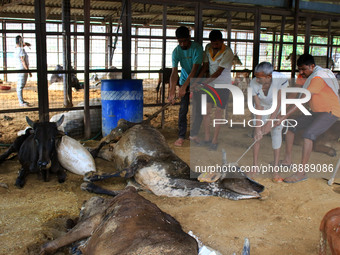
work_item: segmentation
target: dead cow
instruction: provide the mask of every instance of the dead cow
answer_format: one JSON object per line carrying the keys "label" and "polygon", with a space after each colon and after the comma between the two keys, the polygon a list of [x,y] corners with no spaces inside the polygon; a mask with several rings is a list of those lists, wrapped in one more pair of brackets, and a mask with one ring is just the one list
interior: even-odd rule
{"label": "dead cow", "polygon": [[332,255],[340,255],[340,207],[339,207],[329,211],[323,218],[320,225],[320,241],[319,254],[322,255],[326,255],[326,250],[327,246],[326,242],[328,242]]}
{"label": "dead cow", "polygon": [[140,254],[147,255],[161,254],[165,255],[182,254],[187,254],[198,255],[198,245],[195,239],[190,236],[183,231],[179,223],[170,215],[162,211],[154,204],[139,195],[133,187],[128,187],[117,196],[110,199],[106,199],[99,197],[92,197],[81,210],[79,220],[76,226],[65,235],[42,246],[40,255],[54,254],[57,249],[70,244],[79,240],[87,239],[85,243],[78,248],[82,254],[95,255],[121,255],[125,254],[134,255]]}
{"label": "dead cow", "polygon": [[[112,177],[124,177],[128,179],[133,178],[144,189],[149,190],[156,195],[161,196],[175,196],[179,197],[192,196],[217,196],[227,198],[234,200],[254,198],[261,198],[260,193],[264,190],[263,186],[249,179],[243,173],[236,173],[232,176],[225,176],[215,183],[210,183],[200,182],[194,177],[199,175],[191,170],[189,166],[174,153],[168,145],[164,137],[159,131],[144,123],[132,123],[122,119],[118,121],[118,125],[108,136],[103,138],[99,146],[91,153],[94,157],[99,153],[99,157],[112,161],[112,173],[88,172],[83,179],[88,182],[82,183],[82,189],[99,194],[116,195],[116,192],[104,189],[94,184],[93,182]],[[112,142],[116,142],[113,150],[109,148],[101,150],[102,146]]]}
{"label": "dead cow", "polygon": [[[60,167],[57,157],[55,146],[55,142],[59,134],[57,127],[60,126],[63,121],[63,116],[56,122],[34,122],[27,117],[26,118],[27,122],[34,130],[27,130],[25,136],[19,136],[14,143],[8,150],[13,152],[18,151],[19,160],[22,166],[16,181],[15,185],[20,188],[24,186],[26,176],[30,173],[34,172],[42,176],[44,181],[48,181],[50,172],[57,173],[59,183],[65,182],[66,174],[64,169]],[[6,152],[3,155],[7,156],[11,153]]]}

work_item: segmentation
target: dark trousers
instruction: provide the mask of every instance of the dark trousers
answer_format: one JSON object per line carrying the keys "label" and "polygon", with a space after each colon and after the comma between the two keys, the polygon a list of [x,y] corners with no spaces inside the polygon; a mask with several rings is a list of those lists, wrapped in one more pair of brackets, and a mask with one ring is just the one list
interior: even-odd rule
{"label": "dark trousers", "polygon": [[187,116],[189,104],[189,92],[188,92],[181,98],[180,105],[179,113],[178,126],[179,131],[178,133],[178,137],[184,139],[185,139],[187,128]]}
{"label": "dark trousers", "polygon": [[[190,93],[188,91],[182,99],[181,97],[179,113],[178,126],[179,131],[178,136],[180,138],[185,139],[186,135],[187,127],[187,116],[189,105],[190,100],[189,97]],[[193,98],[194,102],[193,109],[193,114],[194,118],[191,131],[191,135],[194,136],[198,135],[201,124],[203,117],[201,114],[201,103],[200,105],[201,99],[201,94],[199,93],[195,93],[194,91]]]}
{"label": "dark trousers", "polygon": [[203,116],[201,113],[201,106],[202,108],[201,101],[201,96],[202,94],[198,92],[195,92],[194,91],[192,100],[193,98],[192,104],[193,102],[191,118],[193,118],[190,134],[192,136],[197,136],[199,132],[203,118]]}

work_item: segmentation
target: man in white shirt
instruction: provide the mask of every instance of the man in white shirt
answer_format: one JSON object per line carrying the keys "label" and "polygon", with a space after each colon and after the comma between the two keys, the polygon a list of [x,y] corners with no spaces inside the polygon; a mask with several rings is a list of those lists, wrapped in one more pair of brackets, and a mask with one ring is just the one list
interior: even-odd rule
{"label": "man in white shirt", "polygon": [[[231,84],[231,69],[234,55],[231,49],[223,43],[222,34],[219,30],[212,30],[209,35],[209,40],[212,42],[206,46],[204,55],[203,56],[203,66],[198,77],[203,77],[206,72],[209,71],[209,78],[205,80],[203,84],[206,91],[210,91],[214,99],[209,95],[207,98],[207,113],[203,118],[205,134],[204,141],[200,143],[209,146],[210,150],[217,150],[218,144],[218,137],[220,128],[220,124],[215,126],[214,131],[213,138],[210,137],[210,114],[212,110],[212,104],[216,102],[215,119],[222,119],[222,114],[228,102],[229,90],[225,89],[215,89],[214,84]],[[197,135],[198,133],[199,127],[193,127],[191,134],[191,140],[198,141]]]}
{"label": "man in white shirt", "polygon": [[[19,70],[29,70],[29,63],[28,56],[25,50],[24,51],[24,46],[29,46],[31,45],[23,42],[23,39],[19,34],[16,38],[16,44],[15,55],[17,63],[16,64],[16,68]],[[29,106],[29,103],[23,99],[23,89],[25,86],[27,81],[28,75],[32,78],[32,73],[18,73],[17,76],[17,94],[20,106],[25,107]]]}
{"label": "man in white shirt", "polygon": [[[274,151],[274,161],[273,163],[274,167],[279,165],[280,148],[282,143],[282,124],[274,127],[272,121],[266,121],[269,119],[276,119],[279,113],[281,105],[281,89],[288,87],[288,79],[282,74],[277,72],[273,72],[273,66],[268,62],[262,62],[255,67],[255,74],[256,78],[253,78],[250,84],[254,100],[255,108],[258,110],[267,110],[271,108],[273,103],[273,95],[277,95],[277,106],[273,113],[269,115],[255,115],[256,120],[254,138],[257,141],[253,148],[253,165],[258,167],[258,157],[260,146],[260,141],[265,134],[271,132],[272,143],[272,147]],[[282,182],[283,180],[275,171],[273,177],[273,181],[278,182]]]}

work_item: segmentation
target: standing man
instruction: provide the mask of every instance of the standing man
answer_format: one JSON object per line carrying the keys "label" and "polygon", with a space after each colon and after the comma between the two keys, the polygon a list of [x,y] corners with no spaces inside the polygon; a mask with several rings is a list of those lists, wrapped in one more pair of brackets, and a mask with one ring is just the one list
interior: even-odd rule
{"label": "standing man", "polygon": [[[24,46],[30,46],[30,44],[26,43],[23,42],[23,39],[19,34],[16,38],[16,47],[15,52],[16,62],[16,66],[18,70],[29,70],[29,63],[28,56],[25,50],[24,51]],[[23,89],[25,86],[27,81],[28,75],[32,78],[32,73],[18,73],[17,78],[17,96],[19,101],[19,105],[22,107],[28,107],[29,103],[23,100]]]}
{"label": "standing man", "polygon": [[[209,39],[211,43],[206,46],[203,61],[203,67],[198,77],[203,77],[206,72],[209,71],[209,77],[204,81],[207,91],[216,84],[231,84],[231,69],[234,55],[231,49],[223,43],[222,34],[219,30],[212,30],[209,35]],[[210,150],[217,150],[218,144],[218,137],[220,128],[220,124],[215,126],[212,140],[210,136],[210,123],[211,125],[210,116],[212,109],[213,99],[209,96],[207,99],[207,114],[203,118],[205,135],[203,144],[208,145]],[[214,88],[221,100],[214,98],[217,102],[215,114],[215,119],[222,119],[222,114],[228,102],[229,90]],[[198,139],[196,134],[192,134],[192,139]]]}
{"label": "standing man", "polygon": [[199,71],[199,69],[202,63],[203,55],[203,50],[201,45],[196,42],[190,40],[189,28],[182,26],[176,29],[176,36],[179,45],[173,50],[172,57],[172,72],[170,78],[170,87],[169,100],[173,105],[175,102],[176,85],[178,80],[178,62],[181,66],[181,73],[179,81],[180,87],[178,97],[181,98],[180,105],[178,124],[179,131],[178,135],[178,139],[174,143],[175,146],[182,146],[186,135],[187,125],[187,117],[189,102],[189,91],[190,79],[196,77]]}
{"label": "standing man", "polygon": [[[281,89],[288,87],[288,80],[283,74],[273,71],[273,67],[271,63],[267,62],[262,62],[255,67],[255,76],[250,83],[250,87],[252,88],[252,93],[254,100],[255,108],[258,110],[267,110],[271,108],[273,103],[273,95],[277,95],[277,106],[273,113],[268,115],[255,115],[256,122],[255,126],[254,139],[257,141],[253,148],[253,165],[258,167],[258,158],[260,147],[260,141],[265,134],[271,132],[272,146],[274,153],[274,161],[273,163],[274,167],[279,165],[280,150],[282,143],[282,125],[272,127],[272,122],[266,120],[271,119],[276,119],[281,107]],[[273,182],[282,182],[283,180],[275,170],[273,176]],[[263,123],[267,124],[262,125]]]}
{"label": "standing man", "polygon": [[[316,66],[312,55],[308,54],[302,54],[297,61],[299,73],[298,81],[302,81],[303,87],[311,92],[311,99],[309,103],[312,115],[302,115],[297,120],[297,126],[289,128],[289,129],[286,135],[286,150],[285,157],[282,163],[285,164],[292,164],[292,150],[294,139],[294,135],[297,130],[304,130],[302,137],[304,138],[301,163],[304,166],[303,171],[299,171],[291,176],[284,179],[284,182],[290,183],[294,183],[308,179],[307,178],[305,169],[310,157],[313,147],[313,143],[317,138],[319,136],[325,132],[337,121],[340,116],[340,102],[338,93],[339,89],[339,85],[335,76],[330,70],[321,68],[320,66]],[[286,114],[279,119],[281,121],[287,118],[298,109],[295,105]]]}

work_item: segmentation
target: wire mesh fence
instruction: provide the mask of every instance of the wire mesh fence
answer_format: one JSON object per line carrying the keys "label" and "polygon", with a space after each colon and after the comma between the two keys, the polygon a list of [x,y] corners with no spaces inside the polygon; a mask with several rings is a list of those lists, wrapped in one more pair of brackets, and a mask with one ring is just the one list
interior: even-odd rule
{"label": "wire mesh fence", "polygon": [[[30,107],[25,108],[27,112],[17,112],[0,114],[0,143],[5,144],[12,143],[17,135],[18,131],[25,129],[27,125],[25,117],[26,116],[33,120],[39,120],[38,112],[35,107],[38,107],[38,102],[37,83],[33,81],[29,81],[24,89],[24,98],[30,103]],[[77,109],[65,111],[54,111],[55,108],[63,108],[64,97],[63,82],[49,84],[49,100],[50,112],[49,116],[51,121],[57,121],[63,115],[65,116],[64,123],[60,126],[60,130],[64,132],[71,137],[80,138],[84,136],[84,109]],[[90,82],[90,106],[95,107],[90,110],[90,123],[92,136],[101,137],[102,116],[101,111],[101,91],[100,80]],[[143,101],[145,106],[143,110],[144,118],[152,114],[160,108],[161,96],[160,92],[157,93],[156,89],[159,81],[158,79],[143,79]],[[7,83],[5,82],[3,86],[10,86],[9,90],[0,90],[0,110],[18,110],[22,108],[18,103],[16,88],[16,82]],[[164,111],[165,127],[176,127],[177,123],[179,106],[174,105]],[[84,89],[72,90],[72,102],[74,107],[84,107]],[[156,127],[161,127],[162,123],[162,115],[160,114],[150,123]],[[167,98],[169,86],[170,85],[166,84],[165,94],[165,98]],[[162,84],[159,89],[162,90]]]}

